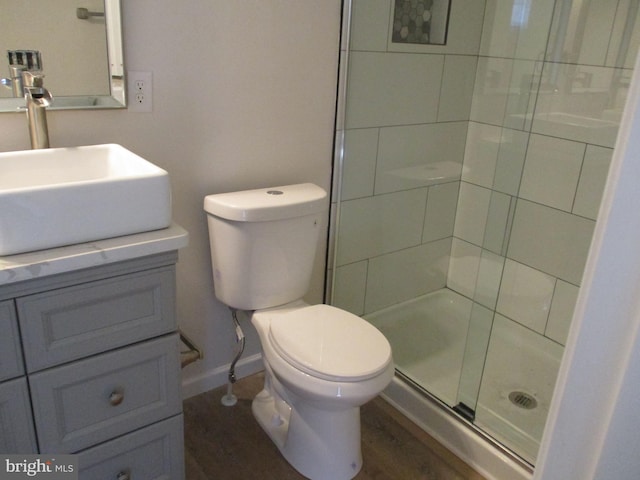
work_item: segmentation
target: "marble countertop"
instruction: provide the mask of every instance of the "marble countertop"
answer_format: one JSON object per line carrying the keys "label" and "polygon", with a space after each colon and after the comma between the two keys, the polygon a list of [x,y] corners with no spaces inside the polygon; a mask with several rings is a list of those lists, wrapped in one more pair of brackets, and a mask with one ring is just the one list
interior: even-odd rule
{"label": "marble countertop", "polygon": [[188,241],[188,232],[175,223],[164,229],[62,247],[7,256],[0,256],[0,285],[6,285],[23,281],[80,269],[107,264],[179,249],[187,245]]}

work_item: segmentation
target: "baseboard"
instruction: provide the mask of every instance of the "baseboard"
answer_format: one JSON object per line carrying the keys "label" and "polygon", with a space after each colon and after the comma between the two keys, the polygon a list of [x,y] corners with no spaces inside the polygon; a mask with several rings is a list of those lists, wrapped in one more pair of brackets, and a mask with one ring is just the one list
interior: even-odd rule
{"label": "baseboard", "polygon": [[[211,390],[227,384],[230,364],[226,364],[215,369],[194,377],[192,377],[182,382],[182,388],[183,400]],[[256,354],[240,359],[235,367],[235,374],[238,379],[258,372],[264,369],[261,352]]]}

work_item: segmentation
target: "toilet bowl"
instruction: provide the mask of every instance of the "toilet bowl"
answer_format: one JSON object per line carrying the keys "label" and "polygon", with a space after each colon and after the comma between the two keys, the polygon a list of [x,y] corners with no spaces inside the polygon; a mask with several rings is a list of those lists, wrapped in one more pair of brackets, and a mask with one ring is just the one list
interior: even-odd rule
{"label": "toilet bowl", "polygon": [[360,406],[379,394],[390,382],[394,374],[391,347],[385,337],[372,325],[358,316],[329,305],[310,305],[301,300],[308,289],[323,216],[326,212],[326,192],[312,183],[206,196],[205,203],[208,221],[215,293],[218,299],[233,308],[251,311],[251,320],[261,342],[265,372],[265,386],[252,402],[252,413],[287,461],[303,475],[313,480],[349,480],[361,470]]}
{"label": "toilet bowl", "polygon": [[349,479],[356,475],[362,466],[360,442],[360,406],[379,394],[391,382],[394,372],[390,346],[384,336],[370,324],[347,312],[327,305],[306,305],[301,301],[285,307],[254,312],[252,319],[262,344],[265,369],[265,387],[253,401],[252,408],[255,417],[277,446],[285,458],[301,473],[309,478],[321,480]]}

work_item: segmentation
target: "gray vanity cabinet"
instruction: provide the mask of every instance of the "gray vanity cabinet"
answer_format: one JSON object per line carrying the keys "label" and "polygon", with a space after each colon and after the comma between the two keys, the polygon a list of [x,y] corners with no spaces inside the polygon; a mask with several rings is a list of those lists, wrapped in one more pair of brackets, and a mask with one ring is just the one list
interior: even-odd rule
{"label": "gray vanity cabinet", "polygon": [[13,301],[7,300],[0,303],[0,445],[0,452],[37,453],[34,429],[30,406],[28,389],[23,367],[21,346],[16,314]]}
{"label": "gray vanity cabinet", "polygon": [[8,301],[0,302],[0,382],[23,375],[24,370],[23,366],[20,339],[16,316],[13,301]]}
{"label": "gray vanity cabinet", "polygon": [[23,341],[27,372],[33,372],[139,341],[175,331],[175,283],[173,265],[85,283],[20,297],[16,301]]}
{"label": "gray vanity cabinet", "polygon": [[[179,339],[175,315],[175,271],[176,251],[23,282],[9,288],[0,286],[0,321],[3,331],[13,332],[13,341],[0,337],[0,390],[0,452],[15,453],[35,452],[36,440],[39,452],[54,454],[71,453],[79,455],[80,479],[184,479],[184,466]],[[15,424],[6,422],[7,418],[16,419]]]}
{"label": "gray vanity cabinet", "polygon": [[22,377],[1,383],[0,386],[0,452],[37,453],[37,448],[35,440],[35,435],[29,401],[29,394],[26,379]]}

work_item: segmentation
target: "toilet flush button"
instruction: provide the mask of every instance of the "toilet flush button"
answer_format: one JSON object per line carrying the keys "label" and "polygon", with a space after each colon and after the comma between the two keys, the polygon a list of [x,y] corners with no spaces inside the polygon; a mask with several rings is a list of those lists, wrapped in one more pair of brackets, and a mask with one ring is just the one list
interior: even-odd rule
{"label": "toilet flush button", "polygon": [[284,193],[283,191],[279,190],[268,190],[266,193],[270,195],[283,195]]}

